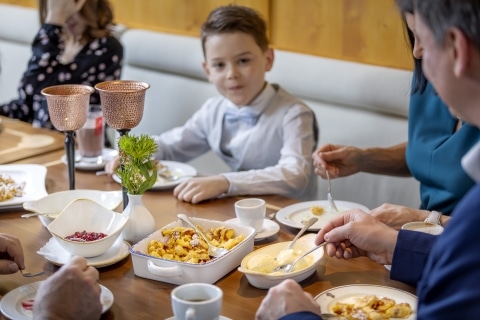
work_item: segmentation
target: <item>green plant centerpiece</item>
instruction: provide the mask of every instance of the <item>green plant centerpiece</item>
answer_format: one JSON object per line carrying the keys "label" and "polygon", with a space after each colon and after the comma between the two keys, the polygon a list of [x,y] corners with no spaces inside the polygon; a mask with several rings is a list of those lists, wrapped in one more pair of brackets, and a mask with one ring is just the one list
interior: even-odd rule
{"label": "green plant centerpiece", "polygon": [[122,186],[126,188],[128,193],[132,195],[140,195],[153,186],[157,180],[157,169],[156,162],[153,157],[157,150],[157,146],[153,138],[144,134],[138,136],[126,134],[120,137],[118,142],[119,148],[119,155],[120,167],[116,170],[116,174],[121,178]]}

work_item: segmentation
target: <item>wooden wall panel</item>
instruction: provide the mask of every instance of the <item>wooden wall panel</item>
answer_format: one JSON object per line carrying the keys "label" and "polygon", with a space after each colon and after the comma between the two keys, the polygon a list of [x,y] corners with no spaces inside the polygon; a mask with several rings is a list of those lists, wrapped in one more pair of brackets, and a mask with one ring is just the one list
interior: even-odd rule
{"label": "wooden wall panel", "polygon": [[[399,16],[393,0],[229,0],[111,0],[115,10],[116,21],[132,28],[139,28],[193,36],[198,36],[200,27],[212,9],[218,6],[233,3],[249,6],[259,11],[268,23],[271,43],[274,48],[351,61],[405,69],[412,69],[411,55],[406,45]],[[7,3],[33,7],[37,7],[37,0],[0,0],[0,3]]]}

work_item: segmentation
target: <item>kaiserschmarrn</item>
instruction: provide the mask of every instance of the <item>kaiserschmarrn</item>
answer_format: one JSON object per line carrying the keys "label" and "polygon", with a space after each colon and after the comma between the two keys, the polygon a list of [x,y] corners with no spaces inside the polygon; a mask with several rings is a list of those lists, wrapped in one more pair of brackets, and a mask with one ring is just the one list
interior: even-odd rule
{"label": "kaiserschmarrn", "polygon": [[380,298],[374,295],[367,295],[362,297],[353,299],[349,299],[348,303],[336,302],[332,307],[332,312],[338,315],[345,317],[349,320],[387,320],[393,318],[406,319],[413,313],[411,306],[407,303],[398,303],[394,300],[386,297]]}
{"label": "kaiserschmarrn", "polygon": [[[148,254],[154,257],[197,264],[206,262],[212,259],[208,252],[208,246],[204,239],[196,233],[194,229],[185,227],[164,228],[161,233],[164,239],[160,240],[152,240],[148,245]],[[206,231],[198,226],[204,233],[211,243],[216,246],[230,250],[246,238],[244,235],[235,236],[235,230],[224,227],[212,228]]]}
{"label": "kaiserschmarrn", "polygon": [[25,182],[17,183],[14,179],[7,175],[3,174],[0,173],[0,202],[6,200],[11,199],[14,197],[19,197],[23,196],[23,191],[25,186]]}

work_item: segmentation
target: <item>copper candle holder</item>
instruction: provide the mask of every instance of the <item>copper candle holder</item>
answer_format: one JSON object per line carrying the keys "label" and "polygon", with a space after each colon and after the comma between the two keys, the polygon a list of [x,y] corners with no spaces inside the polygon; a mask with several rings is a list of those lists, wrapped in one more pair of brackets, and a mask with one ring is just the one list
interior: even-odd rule
{"label": "copper candle holder", "polygon": [[89,104],[90,96],[94,91],[92,87],[85,85],[58,85],[45,88],[40,93],[46,97],[50,118],[54,127],[58,130],[65,132],[66,136],[64,142],[66,153],[69,178],[69,184],[70,190],[75,189],[75,143],[74,132],[82,127],[86,121]]}
{"label": "copper candle holder", "polygon": [[[146,90],[150,88],[149,84],[144,82],[129,80],[117,80],[115,81],[109,81],[98,83],[95,88],[99,93],[105,122],[111,127],[117,130],[121,136],[125,135],[133,128],[139,124],[143,116],[145,96]],[[123,205],[124,209],[128,203],[127,191],[123,186]]]}

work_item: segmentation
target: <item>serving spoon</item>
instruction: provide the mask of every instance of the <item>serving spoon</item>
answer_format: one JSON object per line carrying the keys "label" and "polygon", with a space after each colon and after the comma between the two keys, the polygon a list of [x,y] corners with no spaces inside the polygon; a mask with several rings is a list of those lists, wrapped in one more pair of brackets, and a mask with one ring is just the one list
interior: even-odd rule
{"label": "serving spoon", "polygon": [[285,264],[277,267],[271,272],[277,272],[281,271],[285,273],[289,273],[298,262],[306,256],[316,250],[324,246],[328,242],[324,242],[319,245],[314,247],[303,254],[295,260],[294,261],[293,263]]}
{"label": "serving spoon", "polygon": [[176,216],[185,222],[189,225],[204,239],[208,246],[209,255],[213,256],[214,257],[219,257],[225,255],[228,251],[227,249],[218,247],[211,244],[209,240],[203,232],[191,221],[189,217],[184,214],[179,214]]}

